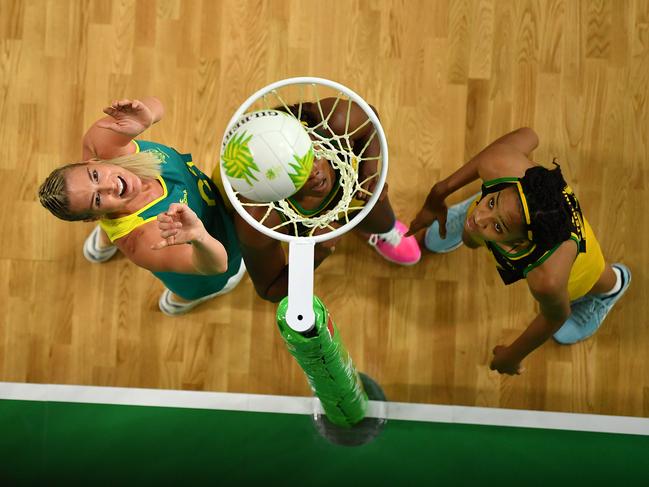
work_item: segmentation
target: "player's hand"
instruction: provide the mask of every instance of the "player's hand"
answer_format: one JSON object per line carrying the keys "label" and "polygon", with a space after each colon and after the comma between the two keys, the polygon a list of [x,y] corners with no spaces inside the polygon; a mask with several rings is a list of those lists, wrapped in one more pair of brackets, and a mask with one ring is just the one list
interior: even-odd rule
{"label": "player's hand", "polygon": [[193,211],[187,205],[178,203],[173,203],[166,212],[160,213],[157,218],[158,226],[162,240],[152,246],[152,249],[157,250],[170,246],[201,240],[207,236],[207,233],[202,222]]}
{"label": "player's hand", "polygon": [[[354,198],[363,201],[367,202],[373,194],[375,190],[378,179],[378,173],[372,178],[366,180],[361,186],[362,189],[358,191],[354,194]],[[378,198],[383,199],[385,194],[386,189],[384,185],[381,196]],[[359,181],[362,182],[366,179],[362,174],[359,174]]]}
{"label": "player's hand", "polygon": [[517,375],[521,374],[524,370],[520,362],[513,360],[509,355],[509,349],[505,346],[499,345],[494,348],[492,352],[494,356],[490,365],[490,369],[498,371],[500,374]]}
{"label": "player's hand", "polygon": [[[374,193],[380,176],[376,168],[376,164],[371,161],[364,161],[359,168],[358,180],[362,183],[361,185],[361,189],[354,194],[354,198],[366,202],[369,200]],[[378,201],[383,201],[387,195],[387,181],[383,186],[383,187],[379,196]]]}
{"label": "player's hand", "polygon": [[[376,185],[376,181],[372,180],[362,186],[363,190],[362,191],[358,191],[354,194],[354,198],[366,202],[370,199],[374,192]],[[384,183],[380,194],[378,198],[377,202],[381,202],[386,198],[388,189],[388,184]]]}
{"label": "player's hand", "polygon": [[110,106],[104,108],[103,112],[110,116],[114,120],[102,120],[97,123],[98,127],[105,128],[130,137],[134,137],[140,134],[152,125],[154,117],[148,106],[138,100],[123,99],[121,100],[114,100]]}
{"label": "player's hand", "polygon": [[446,225],[448,209],[443,199],[432,199],[429,197],[414,219],[410,223],[408,231],[405,235],[407,237],[415,234],[421,230],[426,228],[433,224],[434,221],[438,221],[440,238],[446,238]]}

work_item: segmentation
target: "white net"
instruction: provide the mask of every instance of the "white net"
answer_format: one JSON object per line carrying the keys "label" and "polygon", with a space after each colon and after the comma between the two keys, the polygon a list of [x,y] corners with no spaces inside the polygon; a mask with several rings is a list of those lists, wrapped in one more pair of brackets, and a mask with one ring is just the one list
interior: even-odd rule
{"label": "white net", "polygon": [[[258,221],[272,230],[285,232],[293,235],[308,236],[333,230],[349,222],[365,205],[365,201],[374,194],[366,188],[373,186],[372,181],[379,178],[382,159],[381,151],[369,151],[368,147],[381,147],[376,140],[379,136],[369,116],[360,124],[351,123],[353,99],[345,93],[317,83],[296,83],[274,89],[262,94],[242,115],[259,110],[274,109],[284,111],[303,123],[312,140],[315,158],[324,158],[330,163],[337,175],[337,195],[323,211],[308,215],[301,212],[287,199],[266,203],[252,202],[238,198],[243,207],[265,207],[266,211]],[[281,216],[281,224],[269,225],[267,220],[274,210]],[[360,145],[358,133],[365,134]],[[331,125],[332,116],[336,118],[335,127]],[[374,189],[380,191],[382,185],[376,184]],[[373,126],[369,131],[368,124]]]}

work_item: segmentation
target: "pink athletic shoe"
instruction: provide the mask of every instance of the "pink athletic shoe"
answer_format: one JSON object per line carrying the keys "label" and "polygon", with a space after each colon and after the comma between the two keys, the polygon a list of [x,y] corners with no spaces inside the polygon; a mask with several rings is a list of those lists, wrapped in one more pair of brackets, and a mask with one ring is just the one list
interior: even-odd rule
{"label": "pink athletic shoe", "polygon": [[372,234],[367,242],[376,249],[379,254],[387,260],[400,265],[415,265],[420,259],[421,255],[421,251],[417,242],[414,236],[404,237],[407,232],[407,227],[401,222],[397,220],[393,229],[389,232],[385,234]]}

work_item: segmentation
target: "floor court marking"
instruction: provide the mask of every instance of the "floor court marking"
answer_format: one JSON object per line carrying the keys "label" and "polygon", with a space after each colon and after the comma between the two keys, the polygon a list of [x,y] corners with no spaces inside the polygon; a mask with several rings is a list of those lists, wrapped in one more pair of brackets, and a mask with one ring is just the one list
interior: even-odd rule
{"label": "floor court marking", "polygon": [[[322,411],[318,401],[311,397],[304,397],[193,391],[131,388],[0,382],[0,400],[23,400],[162,407],[188,408],[268,413],[311,414]],[[649,418],[535,411],[493,408],[389,402],[385,403],[370,401],[367,417],[379,417],[386,416],[388,420],[400,420],[512,427],[522,427],[649,436]]]}

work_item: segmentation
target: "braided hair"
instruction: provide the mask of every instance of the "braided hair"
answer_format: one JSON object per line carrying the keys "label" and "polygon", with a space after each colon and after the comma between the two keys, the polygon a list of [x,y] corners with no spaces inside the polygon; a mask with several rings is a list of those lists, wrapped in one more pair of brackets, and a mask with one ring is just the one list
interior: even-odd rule
{"label": "braided hair", "polygon": [[541,166],[535,166],[526,170],[524,177],[519,180],[527,201],[530,214],[530,228],[534,242],[542,247],[551,248],[564,241],[568,240],[574,230],[573,215],[574,211],[579,209],[577,201],[574,197],[570,198],[566,191],[567,184],[564,179],[559,165],[553,161],[556,167],[551,170]]}

